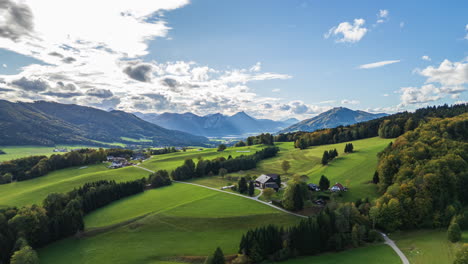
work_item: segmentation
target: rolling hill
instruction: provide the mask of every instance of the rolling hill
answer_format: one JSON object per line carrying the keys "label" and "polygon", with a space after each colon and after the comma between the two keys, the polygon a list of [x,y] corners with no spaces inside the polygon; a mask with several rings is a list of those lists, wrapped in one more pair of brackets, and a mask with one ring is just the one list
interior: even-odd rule
{"label": "rolling hill", "polygon": [[44,145],[67,144],[104,145],[113,142],[126,142],[123,138],[140,139],[144,138],[150,140],[147,144],[156,145],[205,145],[209,143],[207,138],[179,131],[169,130],[143,120],[129,113],[114,110],[109,112],[89,107],[70,104],[62,104],[51,102],[39,101],[32,103],[19,102],[15,103],[0,99],[0,145]]}
{"label": "rolling hill", "polygon": [[285,133],[299,131],[304,131],[311,132],[319,129],[328,128],[332,128],[340,126],[344,126],[366,121],[386,116],[388,115],[383,113],[378,114],[374,114],[363,111],[357,110],[357,111],[342,107],[336,107],[312,118],[304,120],[288,127],[288,128],[282,130],[278,133]]}
{"label": "rolling hill", "polygon": [[289,119],[285,121],[277,121],[266,119],[257,119],[250,116],[244,112],[239,112],[231,116],[224,115],[219,113],[202,116],[199,116],[192,113],[185,113],[181,114],[175,113],[152,114],[134,113],[139,117],[147,121],[158,125],[168,129],[173,129],[187,132],[198,135],[213,137],[234,136],[238,136],[255,133],[270,132],[275,132],[297,122],[297,119]]}

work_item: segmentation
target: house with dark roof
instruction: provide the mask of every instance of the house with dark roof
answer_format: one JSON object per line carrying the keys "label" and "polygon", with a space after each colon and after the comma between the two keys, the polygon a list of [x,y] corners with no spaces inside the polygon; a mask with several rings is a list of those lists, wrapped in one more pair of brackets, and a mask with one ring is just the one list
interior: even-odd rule
{"label": "house with dark roof", "polygon": [[264,189],[265,188],[272,188],[276,190],[278,190],[280,186],[278,186],[277,181],[279,179],[280,175],[278,174],[262,174],[256,179],[255,180],[255,185],[256,187]]}
{"label": "house with dark roof", "polygon": [[319,186],[313,183],[309,183],[311,184],[308,184],[308,189],[312,191],[320,191],[320,190]]}

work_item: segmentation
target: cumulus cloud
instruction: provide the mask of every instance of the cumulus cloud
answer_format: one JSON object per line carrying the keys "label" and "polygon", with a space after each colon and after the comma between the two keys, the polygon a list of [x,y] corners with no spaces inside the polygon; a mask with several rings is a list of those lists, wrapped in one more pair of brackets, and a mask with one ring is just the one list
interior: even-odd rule
{"label": "cumulus cloud", "polygon": [[364,26],[365,20],[361,18],[354,20],[353,24],[346,22],[341,23],[337,26],[333,27],[325,34],[325,38],[329,38],[333,36],[335,37],[336,42],[340,42],[344,43],[346,42],[351,43],[355,43],[360,41],[366,34],[369,30]]}
{"label": "cumulus cloud", "polygon": [[20,79],[12,81],[11,84],[23,90],[28,91],[39,92],[47,90],[49,87],[48,83],[40,79],[32,80],[27,79],[26,77],[25,77],[20,78]]}
{"label": "cumulus cloud", "polygon": [[29,35],[33,29],[33,22],[31,9],[26,5],[12,1],[8,0],[0,0],[0,37],[7,38],[13,41],[18,41],[19,38],[25,35]]}
{"label": "cumulus cloud", "polygon": [[465,60],[460,62],[452,62],[446,59],[438,66],[430,66],[422,70],[417,70],[418,73],[426,78],[426,84],[420,87],[405,87],[400,89],[401,95],[401,104],[404,105],[430,102],[438,100],[448,96],[450,96],[455,99],[459,97],[459,95],[467,90],[466,86],[468,83],[468,61]]}
{"label": "cumulus cloud", "polygon": [[108,98],[113,96],[113,95],[112,91],[105,89],[92,88],[87,91],[86,90],[86,95],[101,98]]}
{"label": "cumulus cloud", "polygon": [[379,13],[377,15],[378,19],[377,22],[378,24],[383,23],[387,21],[389,16],[389,11],[384,9],[385,10],[379,10]]}
{"label": "cumulus cloud", "polygon": [[125,73],[131,78],[138,81],[143,82],[150,82],[151,80],[151,73],[152,69],[151,65],[146,63],[141,63],[143,64],[139,64],[132,66],[128,66],[124,69],[124,73]]}
{"label": "cumulus cloud", "polygon": [[259,72],[261,69],[261,62],[257,62],[256,64],[252,66],[249,70],[252,72]]}
{"label": "cumulus cloud", "polygon": [[431,59],[428,55],[424,55],[420,58],[423,60],[427,61],[431,61]]}
{"label": "cumulus cloud", "polygon": [[370,69],[375,68],[382,67],[386,65],[392,64],[400,62],[400,60],[388,60],[386,61],[382,61],[366,64],[361,65],[357,68],[362,69]]}
{"label": "cumulus cloud", "polygon": [[8,67],[7,64],[2,64],[3,69],[4,68],[7,68]]}

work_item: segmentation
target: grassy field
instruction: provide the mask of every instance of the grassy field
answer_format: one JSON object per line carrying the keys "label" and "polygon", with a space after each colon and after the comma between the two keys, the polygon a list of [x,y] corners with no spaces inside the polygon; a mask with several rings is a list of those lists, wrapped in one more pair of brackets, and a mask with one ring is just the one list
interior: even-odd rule
{"label": "grassy field", "polygon": [[408,258],[412,264],[452,264],[454,260],[457,251],[461,245],[461,243],[468,243],[468,232],[463,232],[462,240],[458,243],[451,243],[447,238],[446,230],[421,230],[417,231],[412,231],[392,234],[391,237]]}
{"label": "grassy field", "polygon": [[[290,225],[297,223],[300,219],[251,200],[195,186],[182,184],[175,184],[161,189],[151,190],[139,195],[133,196],[114,203],[87,216],[84,221],[92,234],[98,230],[105,230],[100,234],[80,238],[70,238],[53,244],[38,251],[42,263],[173,263],[167,261],[184,256],[205,256],[211,254],[218,245],[222,247],[225,254],[236,254],[240,238],[247,229],[267,224]],[[107,228],[110,225],[123,222],[127,221],[125,225],[114,228]],[[138,219],[132,222],[127,220],[134,218]]]}
{"label": "grassy field", "polygon": [[45,197],[50,193],[57,192],[67,192],[86,183],[101,180],[108,180],[125,181],[137,179],[148,176],[149,172],[133,167],[128,167],[120,169],[108,169],[106,163],[82,167],[74,167],[56,171],[41,177],[25,181],[16,182],[8,184],[0,185],[0,207],[13,206],[21,206],[35,203],[40,204]]}
{"label": "grassy field", "polygon": [[131,142],[140,143],[145,142],[149,143],[147,142],[152,142],[152,140],[148,139],[137,139],[125,137],[121,137],[122,140]]}
{"label": "grassy field", "polygon": [[[67,145],[57,145],[56,147],[38,146],[0,146],[0,150],[3,150],[6,154],[0,155],[0,162],[15,159],[26,157],[30,156],[41,155],[49,156],[53,154],[64,154],[60,152],[52,152],[56,148],[65,148],[69,150],[77,148],[85,148],[89,146]],[[94,147],[89,147],[92,148]]]}
{"label": "grassy field", "polygon": [[[349,154],[343,154],[345,143],[312,147],[305,150],[294,149],[293,143],[277,143],[281,150],[277,157],[261,161],[256,169],[243,172],[242,174],[236,173],[229,174],[232,176],[242,176],[249,175],[255,177],[263,173],[276,173],[281,174],[282,178],[290,178],[293,174],[306,175],[311,179],[308,181],[318,184],[321,174],[327,176],[332,184],[339,182],[349,187],[349,191],[343,194],[343,201],[354,201],[360,198],[376,198],[378,195],[377,190],[375,185],[369,183],[375,171],[378,159],[376,155],[388,145],[391,139],[375,138],[352,141],[356,152]],[[335,147],[340,155],[326,166],[321,166],[321,159],[324,151],[334,149]],[[284,174],[281,168],[281,164],[283,160],[289,160],[291,167],[288,174]]]}
{"label": "grassy field", "polygon": [[329,253],[317,256],[300,258],[290,260],[283,262],[279,262],[286,264],[307,264],[311,263],[318,264],[355,264],[359,263],[374,264],[400,264],[401,261],[397,255],[389,246],[382,244],[378,244],[360,248],[348,250],[336,253]]}

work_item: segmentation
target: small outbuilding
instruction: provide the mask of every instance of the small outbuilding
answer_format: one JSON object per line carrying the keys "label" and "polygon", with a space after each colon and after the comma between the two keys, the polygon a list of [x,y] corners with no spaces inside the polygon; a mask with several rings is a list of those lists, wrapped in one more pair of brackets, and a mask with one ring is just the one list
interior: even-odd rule
{"label": "small outbuilding", "polygon": [[337,183],[331,187],[330,190],[330,191],[335,192],[347,191],[347,188],[342,185],[343,184]]}

